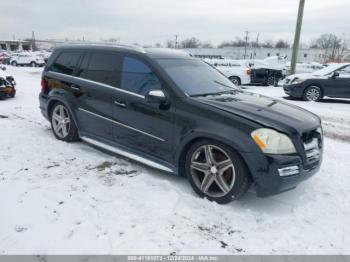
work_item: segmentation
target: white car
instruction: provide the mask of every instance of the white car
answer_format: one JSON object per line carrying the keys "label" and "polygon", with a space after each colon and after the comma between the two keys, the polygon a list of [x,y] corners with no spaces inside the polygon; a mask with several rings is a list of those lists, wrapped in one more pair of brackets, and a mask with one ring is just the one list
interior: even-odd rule
{"label": "white car", "polygon": [[12,66],[25,65],[29,65],[33,67],[41,66],[45,65],[45,61],[44,61],[43,57],[34,54],[26,53],[18,53],[20,54],[15,54],[11,56],[10,63]]}
{"label": "white car", "polygon": [[251,80],[250,76],[251,70],[248,61],[244,60],[222,59],[205,59],[206,62],[214,66],[221,72],[226,76],[236,85],[241,85],[250,84]]}
{"label": "white car", "polygon": [[[316,62],[312,62],[310,63],[298,63],[296,64],[296,68],[295,72],[296,74],[307,73],[312,73],[316,71],[324,68],[325,67],[321,64]],[[290,63],[289,61],[287,68],[288,72],[290,72]]]}

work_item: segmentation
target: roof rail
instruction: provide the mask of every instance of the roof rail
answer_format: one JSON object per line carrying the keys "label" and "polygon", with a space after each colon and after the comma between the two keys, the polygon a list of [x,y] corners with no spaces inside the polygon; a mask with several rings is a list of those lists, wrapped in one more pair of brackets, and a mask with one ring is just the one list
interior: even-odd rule
{"label": "roof rail", "polygon": [[124,48],[132,50],[143,53],[146,53],[143,47],[137,45],[131,44],[121,44],[113,42],[82,42],[78,41],[80,42],[64,42],[63,46],[66,45],[77,45],[96,46],[107,46]]}

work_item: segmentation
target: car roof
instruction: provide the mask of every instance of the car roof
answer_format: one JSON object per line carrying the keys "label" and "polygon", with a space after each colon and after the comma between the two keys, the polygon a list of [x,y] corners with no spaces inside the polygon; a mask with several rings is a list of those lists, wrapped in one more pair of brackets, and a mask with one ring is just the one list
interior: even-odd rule
{"label": "car roof", "polygon": [[115,51],[124,52],[143,55],[149,57],[153,59],[171,58],[184,59],[193,59],[190,54],[182,50],[177,49],[163,48],[144,48],[139,46],[133,45],[114,45],[92,44],[86,44],[82,45],[66,45],[56,48],[56,50],[86,50]]}

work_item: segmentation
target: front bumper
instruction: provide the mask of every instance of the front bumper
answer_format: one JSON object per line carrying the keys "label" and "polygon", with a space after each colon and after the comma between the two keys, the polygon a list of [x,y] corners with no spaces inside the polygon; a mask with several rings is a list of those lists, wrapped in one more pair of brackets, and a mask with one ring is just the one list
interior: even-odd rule
{"label": "front bumper", "polygon": [[284,92],[288,95],[290,96],[299,98],[303,97],[303,91],[304,91],[303,87],[299,84],[284,84],[283,87]]}
{"label": "front bumper", "polygon": [[247,164],[255,184],[256,188],[256,193],[258,197],[264,197],[284,192],[293,189],[301,182],[309,178],[318,172],[322,163],[323,151],[321,147],[318,151],[318,155],[309,162],[306,157],[309,153],[304,156],[302,154],[284,155],[266,155],[262,153],[241,153]]}

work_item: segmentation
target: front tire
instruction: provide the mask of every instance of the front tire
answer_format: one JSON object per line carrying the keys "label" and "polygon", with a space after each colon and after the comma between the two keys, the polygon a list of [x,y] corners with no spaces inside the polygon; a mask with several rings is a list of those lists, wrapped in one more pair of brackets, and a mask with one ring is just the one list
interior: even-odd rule
{"label": "front tire", "polygon": [[304,90],[303,99],[306,101],[311,101],[318,102],[322,97],[322,93],[321,89],[317,86],[310,86]]}
{"label": "front tire", "polygon": [[10,65],[14,66],[18,66],[17,62],[15,61],[14,61],[10,63],[12,64]]}
{"label": "front tire", "polygon": [[220,204],[224,204],[240,197],[247,191],[251,183],[248,170],[244,162],[238,154],[230,147],[224,144],[212,140],[204,139],[193,144],[189,150],[186,157],[185,170],[190,183],[195,192],[201,197],[205,197]]}
{"label": "front tire", "polygon": [[56,138],[63,141],[69,142],[73,142],[77,140],[78,140],[78,131],[74,121],[69,111],[65,105],[59,102],[58,102],[53,105],[51,112],[51,124],[52,130]]}
{"label": "front tire", "polygon": [[30,63],[31,67],[37,67],[37,66],[36,62],[32,62]]}

